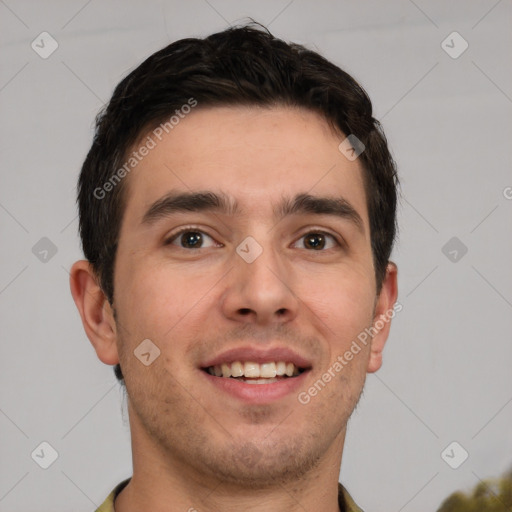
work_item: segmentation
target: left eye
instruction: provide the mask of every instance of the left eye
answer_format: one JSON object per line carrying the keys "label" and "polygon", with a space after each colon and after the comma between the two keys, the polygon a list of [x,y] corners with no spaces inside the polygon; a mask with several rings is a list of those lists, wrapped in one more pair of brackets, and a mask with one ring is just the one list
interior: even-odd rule
{"label": "left eye", "polygon": [[166,243],[170,245],[178,245],[182,248],[189,249],[196,249],[203,248],[212,247],[216,245],[215,241],[210,236],[203,232],[198,230],[192,230],[188,229],[180,232],[172,236]]}
{"label": "left eye", "polygon": [[302,243],[303,247],[302,248],[315,250],[317,251],[325,249],[329,249],[335,247],[339,245],[334,236],[327,233],[321,232],[311,232],[302,236],[299,240],[303,241]]}

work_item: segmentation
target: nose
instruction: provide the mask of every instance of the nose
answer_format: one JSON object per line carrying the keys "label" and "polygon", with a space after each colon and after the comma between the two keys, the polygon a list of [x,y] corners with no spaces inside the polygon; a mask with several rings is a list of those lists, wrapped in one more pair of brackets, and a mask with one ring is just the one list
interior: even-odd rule
{"label": "nose", "polygon": [[233,253],[234,267],[228,275],[228,281],[221,299],[221,305],[224,316],[236,322],[266,325],[271,324],[281,324],[289,322],[296,317],[299,305],[299,300],[293,290],[292,273],[278,253],[269,247],[265,247],[260,255],[253,261],[249,263],[238,253]]}

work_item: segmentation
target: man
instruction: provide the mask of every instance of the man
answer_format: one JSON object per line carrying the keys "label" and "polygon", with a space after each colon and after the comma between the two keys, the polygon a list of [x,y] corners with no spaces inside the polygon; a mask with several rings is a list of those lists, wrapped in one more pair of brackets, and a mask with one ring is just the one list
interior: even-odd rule
{"label": "man", "polygon": [[98,511],[134,512],[215,511],[360,511],[338,480],[347,422],[360,397],[367,372],[378,371],[397,296],[397,268],[389,259],[394,240],[397,178],[393,162],[366,93],[350,76],[317,54],[297,45],[286,43],[251,25],[220,32],[205,39],[181,39],[151,56],[118,85],[108,106],[97,119],[96,134],[79,179],[80,232],[86,261],[75,262],[71,274],[71,289],[89,339],[102,363],[112,365],[127,392],[133,456],[133,477],[117,486]]}

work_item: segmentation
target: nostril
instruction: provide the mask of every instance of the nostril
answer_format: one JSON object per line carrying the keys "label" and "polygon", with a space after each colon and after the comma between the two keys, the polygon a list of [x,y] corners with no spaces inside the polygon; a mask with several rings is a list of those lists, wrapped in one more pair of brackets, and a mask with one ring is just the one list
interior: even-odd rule
{"label": "nostril", "polygon": [[285,314],[286,313],[286,309],[284,308],[282,308],[278,310],[277,311],[276,313],[281,316]]}
{"label": "nostril", "polygon": [[248,316],[246,315],[250,314],[251,310],[248,308],[241,308],[239,311],[241,315]]}

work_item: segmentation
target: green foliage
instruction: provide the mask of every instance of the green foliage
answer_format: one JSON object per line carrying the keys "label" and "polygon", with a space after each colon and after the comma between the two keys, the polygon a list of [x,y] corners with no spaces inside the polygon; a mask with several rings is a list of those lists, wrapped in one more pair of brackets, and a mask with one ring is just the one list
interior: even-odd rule
{"label": "green foliage", "polygon": [[437,512],[512,512],[512,467],[502,478],[496,479],[489,479],[478,483],[471,492],[466,494],[460,491],[451,494],[441,505]]}

